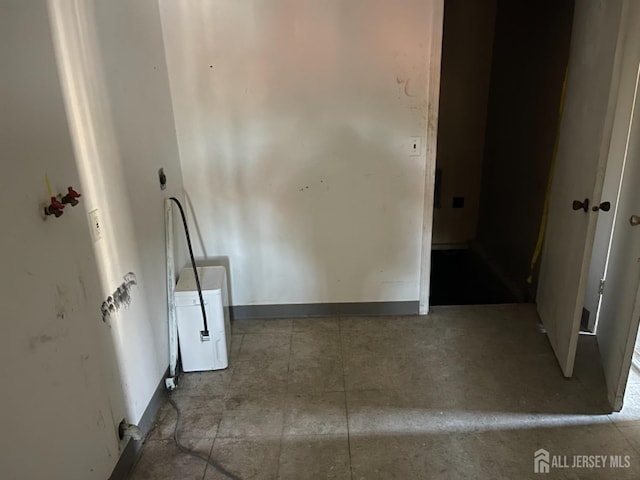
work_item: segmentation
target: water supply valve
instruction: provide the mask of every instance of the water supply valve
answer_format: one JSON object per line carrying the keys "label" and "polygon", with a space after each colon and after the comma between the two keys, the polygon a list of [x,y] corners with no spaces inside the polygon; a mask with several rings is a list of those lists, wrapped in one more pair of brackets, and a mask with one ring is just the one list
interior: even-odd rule
{"label": "water supply valve", "polygon": [[67,195],[63,196],[61,200],[63,204],[69,204],[73,207],[75,207],[79,202],[77,199],[81,197],[82,195],[74,190],[71,186],[70,187],[69,185]]}
{"label": "water supply valve", "polygon": [[64,213],[63,210],[66,207],[56,199],[53,195],[50,199],[50,204],[44,208],[44,212],[46,216],[54,215],[57,218],[61,216]]}

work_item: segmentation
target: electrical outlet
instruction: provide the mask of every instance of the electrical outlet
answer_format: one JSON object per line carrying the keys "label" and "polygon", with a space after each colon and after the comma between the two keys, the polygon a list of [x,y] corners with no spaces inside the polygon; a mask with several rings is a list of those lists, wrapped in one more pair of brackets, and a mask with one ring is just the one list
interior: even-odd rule
{"label": "electrical outlet", "polygon": [[420,156],[422,152],[422,137],[418,136],[414,136],[412,137],[408,137],[404,144],[404,150],[406,155],[411,156]]}
{"label": "electrical outlet", "polygon": [[164,172],[164,168],[160,168],[158,172],[158,176],[161,190],[165,190],[166,188],[167,178]]}
{"label": "electrical outlet", "polygon": [[98,209],[95,209],[88,213],[91,233],[94,243],[99,241],[102,237],[102,226],[100,218]]}

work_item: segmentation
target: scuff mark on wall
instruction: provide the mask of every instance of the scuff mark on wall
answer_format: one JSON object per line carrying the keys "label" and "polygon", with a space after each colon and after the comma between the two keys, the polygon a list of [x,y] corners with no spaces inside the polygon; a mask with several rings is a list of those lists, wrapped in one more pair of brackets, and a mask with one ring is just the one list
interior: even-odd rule
{"label": "scuff mark on wall", "polygon": [[[59,320],[64,320],[64,318],[67,313],[67,306],[69,303],[69,301],[66,290],[60,286],[56,284],[56,318]],[[73,308],[70,310],[73,311]]]}
{"label": "scuff mark on wall", "polygon": [[98,415],[97,419],[96,424],[99,429],[104,430],[106,425],[104,418],[104,417],[101,410],[98,410]]}
{"label": "scuff mark on wall", "polygon": [[410,78],[404,79],[398,76],[396,78],[396,82],[399,86],[400,85],[404,84],[403,92],[405,96],[410,97],[415,97],[415,95],[410,94],[409,88]]}
{"label": "scuff mark on wall", "polygon": [[28,344],[29,350],[34,350],[40,345],[48,344],[66,336],[69,332],[69,328],[65,328],[58,333],[51,334],[42,334],[29,337]]}
{"label": "scuff mark on wall", "polygon": [[46,334],[42,334],[40,335],[31,337],[29,340],[29,349],[34,350],[38,344],[44,344],[50,342],[54,340],[54,337],[51,336]]}
{"label": "scuff mark on wall", "polygon": [[78,279],[81,289],[83,298],[86,304],[88,298],[86,286],[84,282],[84,279],[82,275],[78,275]]}
{"label": "scuff mark on wall", "polygon": [[124,277],[123,283],[103,302],[101,306],[102,319],[105,324],[112,314],[124,307],[127,309],[131,302],[131,288],[133,285],[137,285],[136,275],[132,272],[128,272]]}
{"label": "scuff mark on wall", "polygon": [[56,285],[57,296],[56,307],[56,319],[64,319],[66,314],[66,309],[65,305],[67,302],[67,298],[65,290],[59,285]]}

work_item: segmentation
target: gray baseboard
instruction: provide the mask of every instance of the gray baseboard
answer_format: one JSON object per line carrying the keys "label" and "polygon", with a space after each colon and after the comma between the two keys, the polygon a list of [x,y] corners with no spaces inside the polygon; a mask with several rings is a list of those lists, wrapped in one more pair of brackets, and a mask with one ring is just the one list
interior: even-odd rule
{"label": "gray baseboard", "polygon": [[367,302],[345,303],[322,303],[300,304],[255,305],[235,306],[231,307],[231,316],[234,320],[245,319],[299,318],[304,317],[347,316],[370,316],[393,315],[419,315],[419,301],[400,301],[398,302]]}
{"label": "gray baseboard", "polygon": [[157,414],[164,401],[167,397],[167,393],[165,387],[165,379],[168,375],[168,369],[161,379],[138,425],[142,432],[143,436],[143,440],[137,441],[130,439],[122,453],[109,479],[110,480],[125,480],[135,463],[142,448],[143,443],[153,427]]}

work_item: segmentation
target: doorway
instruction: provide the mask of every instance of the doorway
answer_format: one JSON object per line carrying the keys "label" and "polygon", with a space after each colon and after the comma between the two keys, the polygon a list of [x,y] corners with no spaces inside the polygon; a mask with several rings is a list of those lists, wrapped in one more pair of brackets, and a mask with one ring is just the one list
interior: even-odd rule
{"label": "doorway", "polygon": [[445,0],[433,236],[430,305],[451,305],[528,302],[535,300],[538,272],[531,260],[541,235],[540,228],[558,133],[560,107],[569,54],[574,7],[574,0],[517,1],[485,0],[474,2],[462,0]]}

